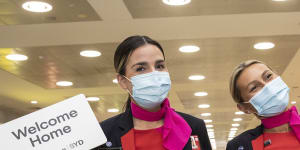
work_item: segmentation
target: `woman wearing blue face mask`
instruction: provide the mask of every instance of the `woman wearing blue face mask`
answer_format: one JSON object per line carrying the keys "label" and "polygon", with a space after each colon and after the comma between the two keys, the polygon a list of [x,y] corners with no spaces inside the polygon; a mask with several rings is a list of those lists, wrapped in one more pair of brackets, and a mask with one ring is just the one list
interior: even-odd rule
{"label": "woman wearing blue face mask", "polygon": [[107,143],[95,149],[112,149],[135,150],[201,150],[210,150],[211,148],[205,125],[202,120],[180,112],[176,112],[171,108],[167,97],[171,86],[171,80],[166,65],[164,52],[160,44],[146,36],[132,36],[124,40],[118,47],[114,56],[114,66],[116,70],[118,82],[121,88],[128,92],[128,99],[126,105],[126,110],[121,114],[102,122],[101,125],[108,140]]}
{"label": "woman wearing blue face mask", "polygon": [[261,120],[261,125],[254,129],[249,130],[236,137],[227,144],[227,150],[300,150],[300,117],[295,106],[288,108],[289,100],[289,88],[279,76],[269,67],[260,61],[255,60],[251,60],[242,63],[234,69],[230,82],[230,89],[232,97],[237,104],[238,109],[248,114],[254,114],[257,118]]}

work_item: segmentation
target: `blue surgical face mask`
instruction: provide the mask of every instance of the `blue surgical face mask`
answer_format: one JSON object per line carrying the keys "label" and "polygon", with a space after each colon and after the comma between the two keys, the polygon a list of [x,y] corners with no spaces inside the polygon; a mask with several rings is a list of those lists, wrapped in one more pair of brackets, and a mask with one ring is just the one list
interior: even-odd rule
{"label": "blue surgical face mask", "polygon": [[281,113],[285,110],[288,105],[289,101],[289,89],[288,87],[280,77],[277,77],[277,78],[273,80],[269,83],[264,86],[260,91],[251,98],[249,102],[243,102],[246,103],[251,103],[253,107],[257,110],[257,114],[260,116],[266,117],[270,117],[275,116]]}
{"label": "blue surgical face mask", "polygon": [[138,105],[144,108],[149,109],[155,108],[161,104],[167,96],[171,86],[171,81],[168,72],[161,72],[156,71],[148,73],[138,75],[131,77],[130,81],[127,77],[126,77],[132,84],[133,88],[132,89],[132,95],[129,91],[129,93]]}

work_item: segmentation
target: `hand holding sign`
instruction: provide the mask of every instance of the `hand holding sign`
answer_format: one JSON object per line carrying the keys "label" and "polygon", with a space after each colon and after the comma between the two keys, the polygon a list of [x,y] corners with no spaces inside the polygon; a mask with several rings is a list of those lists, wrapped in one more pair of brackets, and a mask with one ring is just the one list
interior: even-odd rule
{"label": "hand holding sign", "polygon": [[85,150],[93,148],[106,142],[106,138],[95,117],[84,95],[78,95],[78,96],[71,98],[22,117],[7,123],[0,126],[0,144],[6,148],[12,149],[41,150],[51,149],[52,150],[70,150],[68,149],[77,150]]}

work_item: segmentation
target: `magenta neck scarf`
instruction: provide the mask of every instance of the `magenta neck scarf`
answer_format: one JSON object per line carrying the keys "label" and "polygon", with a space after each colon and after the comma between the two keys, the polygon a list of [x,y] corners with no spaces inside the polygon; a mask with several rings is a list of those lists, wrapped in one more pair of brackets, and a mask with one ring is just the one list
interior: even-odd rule
{"label": "magenta neck scarf", "polygon": [[297,108],[294,106],[292,106],[289,110],[276,116],[264,119],[261,120],[264,127],[268,129],[272,128],[277,127],[284,124],[289,123],[289,125],[292,129],[296,136],[299,142],[300,142],[300,116],[298,115]]}
{"label": "magenta neck scarf", "polygon": [[162,127],[163,146],[167,149],[170,150],[182,150],[188,141],[190,137],[192,131],[190,127],[185,120],[174,111],[175,110],[170,107],[170,103],[167,97],[162,104],[162,108],[159,111],[155,112],[150,112],[140,107],[132,102],[131,101],[131,105],[132,115],[136,118],[147,121],[156,121],[160,120],[164,118],[164,124]]}

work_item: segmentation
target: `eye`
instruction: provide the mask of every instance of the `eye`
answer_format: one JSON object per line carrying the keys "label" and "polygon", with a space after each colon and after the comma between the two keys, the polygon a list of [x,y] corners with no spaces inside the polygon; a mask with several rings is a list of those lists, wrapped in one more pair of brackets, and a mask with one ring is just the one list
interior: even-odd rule
{"label": "eye", "polygon": [[266,78],[269,80],[270,79],[271,79],[273,74],[269,73],[271,74],[268,74]]}
{"label": "eye", "polygon": [[144,69],[146,68],[142,66],[138,66],[140,67],[136,68],[136,71],[139,72],[146,70]]}
{"label": "eye", "polygon": [[165,69],[165,65],[163,64],[158,64],[156,68],[161,69]]}
{"label": "eye", "polygon": [[256,85],[252,87],[251,86],[250,93],[256,90],[257,86]]}

